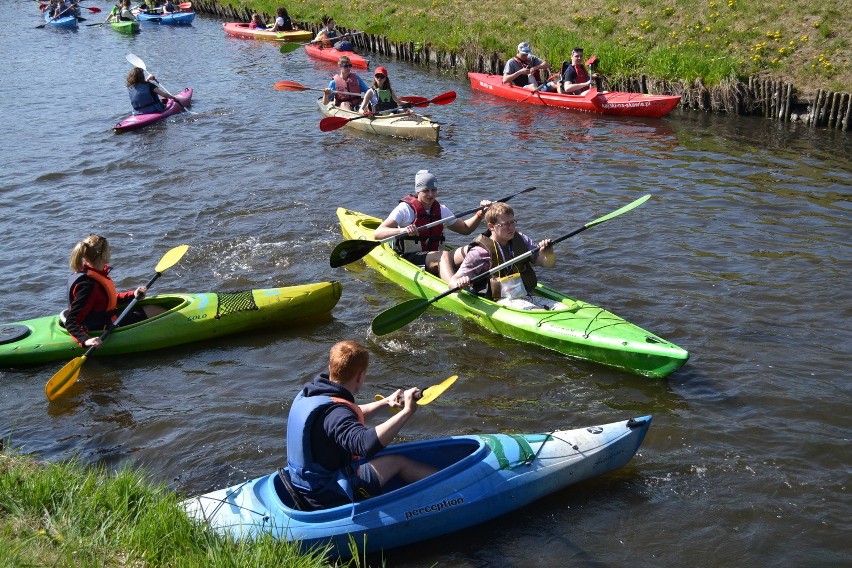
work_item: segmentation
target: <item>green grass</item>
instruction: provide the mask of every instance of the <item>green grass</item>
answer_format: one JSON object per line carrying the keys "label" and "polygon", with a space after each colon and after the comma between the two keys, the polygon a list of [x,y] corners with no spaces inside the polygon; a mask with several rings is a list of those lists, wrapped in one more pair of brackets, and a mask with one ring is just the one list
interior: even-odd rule
{"label": "green grass", "polygon": [[[316,22],[325,14],[333,15],[342,27],[362,29],[377,23],[384,25],[383,35],[392,41],[430,44],[433,48],[463,52],[498,52],[509,58],[520,40],[532,42],[535,53],[557,65],[566,60],[575,44],[584,47],[587,55],[598,54],[602,72],[613,80],[645,74],[655,78],[691,82],[700,77],[707,86],[720,84],[733,78],[744,79],[755,74],[787,79],[805,93],[821,88],[846,92],[852,91],[852,51],[850,45],[852,22],[845,0],[809,0],[757,2],[746,0],[643,0],[627,3],[616,0],[588,0],[580,4],[557,0],[518,3],[505,0],[396,0],[391,7],[379,0],[293,0],[285,4],[294,20]],[[237,0],[231,5],[248,6],[271,15],[279,4],[266,0]]]}
{"label": "green grass", "polygon": [[[151,483],[143,474],[126,468],[113,472],[84,467],[75,462],[42,464],[20,455],[0,452],[0,568],[28,566],[87,567],[105,566],[206,568],[260,566],[286,566],[292,568],[315,568],[333,566],[320,553],[303,555],[296,545],[275,540],[267,536],[251,542],[238,542],[217,535],[202,525],[190,521],[180,508],[178,496],[159,485]],[[360,565],[357,559],[335,566]]]}

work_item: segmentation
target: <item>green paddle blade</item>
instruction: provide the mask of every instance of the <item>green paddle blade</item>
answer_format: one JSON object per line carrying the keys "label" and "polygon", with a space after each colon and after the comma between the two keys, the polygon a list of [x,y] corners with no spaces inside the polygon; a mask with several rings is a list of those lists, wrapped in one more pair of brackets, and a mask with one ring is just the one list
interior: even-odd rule
{"label": "green paddle blade", "polygon": [[372,330],[374,334],[378,336],[385,335],[403,327],[420,316],[429,306],[432,302],[420,298],[416,298],[402,303],[386,310],[378,315],[372,322]]}
{"label": "green paddle blade", "polygon": [[306,44],[301,43],[283,42],[279,48],[280,53],[285,54],[293,52],[301,47]]}
{"label": "green paddle blade", "polygon": [[604,222],[631,210],[641,205],[650,199],[651,195],[649,194],[635,200],[629,204],[617,210],[592,221],[586,224],[585,227],[589,228]]}
{"label": "green paddle blade", "polygon": [[374,249],[383,243],[380,241],[356,240],[348,240],[340,243],[334,248],[330,256],[330,267],[335,268],[343,266],[359,260],[368,254]]}
{"label": "green paddle blade", "polygon": [[166,253],[155,267],[155,272],[161,273],[178,263],[186,253],[189,247],[188,245],[180,245],[173,248]]}
{"label": "green paddle blade", "polygon": [[69,389],[77,380],[80,373],[80,369],[87,359],[86,355],[75,358],[70,361],[51,378],[45,385],[45,393],[49,401],[53,401]]}

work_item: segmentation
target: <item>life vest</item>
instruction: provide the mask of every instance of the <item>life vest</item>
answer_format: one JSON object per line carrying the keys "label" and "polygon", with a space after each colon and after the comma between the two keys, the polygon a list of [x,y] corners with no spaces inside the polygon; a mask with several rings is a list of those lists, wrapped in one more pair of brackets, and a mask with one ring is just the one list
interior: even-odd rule
{"label": "life vest", "polygon": [[[529,84],[529,75],[523,74],[516,77],[512,82],[515,86],[524,87]],[[530,67],[528,63],[523,61],[516,56],[512,59],[519,64],[522,69],[526,69]]]}
{"label": "life vest", "polygon": [[[401,254],[405,254],[422,251],[426,252],[438,250],[440,246],[445,240],[443,233],[444,225],[440,224],[423,231],[418,232],[417,236],[403,236],[394,240],[394,249]],[[431,209],[428,213],[421,202],[413,195],[408,195],[399,200],[409,205],[415,212],[414,226],[420,227],[441,219],[441,207],[437,200],[433,202]]]}
{"label": "life vest", "polygon": [[[336,91],[340,91],[354,93],[360,93],[361,91],[358,79],[354,74],[350,73],[345,81],[340,74],[334,75],[335,89]],[[353,105],[361,103],[361,95],[347,95],[340,93],[335,93],[335,105],[338,106],[343,102],[349,102]]]}
{"label": "life vest", "polygon": [[378,102],[373,109],[373,112],[380,112],[396,108],[398,106],[393,99],[391,89],[375,89],[375,92],[378,99]]}
{"label": "life vest", "polygon": [[331,405],[342,404],[352,409],[361,423],[365,424],[365,419],[360,407],[345,399],[323,395],[307,397],[301,391],[293,403],[289,413],[287,427],[287,453],[288,469],[292,483],[295,487],[308,491],[330,490],[345,494],[354,502],[353,489],[357,475],[355,463],[360,457],[352,455],[352,463],[338,471],[328,470],[316,462],[313,455],[311,443],[311,433],[313,424]]}
{"label": "life vest", "polygon": [[154,91],[154,86],[147,82],[137,84],[132,87],[128,87],[131,103],[134,110],[134,114],[145,114],[162,112],[165,107],[157,95]]}
{"label": "life vest", "polygon": [[[116,319],[115,311],[117,306],[117,293],[114,283],[109,277],[104,275],[93,269],[84,268],[83,271],[74,273],[69,276],[68,285],[67,284],[69,306],[74,300],[73,290],[76,283],[83,277],[87,277],[98,283],[104,290],[107,300],[107,304],[104,308],[97,310],[93,310],[87,314],[85,320],[81,324],[88,329],[95,330],[104,329]],[[63,321],[67,310],[61,316]]]}
{"label": "life vest", "polygon": [[589,81],[589,75],[584,65],[571,65],[566,69],[566,73],[563,79],[575,84]]}
{"label": "life vest", "polygon": [[[489,252],[491,262],[490,270],[515,257],[524,254],[530,250],[520,235],[516,232],[509,244],[512,253],[512,257],[505,257],[503,247],[498,247],[494,240],[484,234],[479,235],[473,242],[471,246],[481,246]],[[495,277],[506,276],[511,274],[520,273],[526,292],[530,293],[537,287],[537,277],[533,269],[530,257],[511,265],[494,274]],[[483,279],[474,283],[474,291],[478,294],[482,295],[491,300],[495,300],[488,279]]]}

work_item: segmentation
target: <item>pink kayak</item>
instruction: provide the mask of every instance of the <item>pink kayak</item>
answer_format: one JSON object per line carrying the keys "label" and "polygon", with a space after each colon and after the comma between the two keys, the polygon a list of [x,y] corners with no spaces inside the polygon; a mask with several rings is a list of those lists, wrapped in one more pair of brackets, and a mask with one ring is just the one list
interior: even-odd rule
{"label": "pink kayak", "polygon": [[305,46],[305,50],[309,56],[328,61],[337,62],[340,56],[347,56],[354,67],[367,69],[369,66],[369,61],[361,55],[348,51],[341,51],[334,48],[324,47],[317,44],[309,44]]}
{"label": "pink kayak", "polygon": [[153,113],[137,115],[131,115],[118,123],[113,128],[118,132],[122,132],[130,130],[138,129],[184,110],[184,106],[188,106],[191,102],[193,90],[189,87],[174,96],[179,100],[181,104],[176,104],[171,98],[166,102],[166,106],[164,111],[160,113]]}
{"label": "pink kayak", "polygon": [[535,92],[510,84],[503,84],[501,75],[491,75],[472,72],[468,74],[472,89],[488,93],[498,97],[528,104],[556,107],[601,114],[639,116],[660,118],[671,112],[680,102],[681,97],[674,95],[656,95],[624,92],[588,90],[582,95],[563,94],[551,92]]}

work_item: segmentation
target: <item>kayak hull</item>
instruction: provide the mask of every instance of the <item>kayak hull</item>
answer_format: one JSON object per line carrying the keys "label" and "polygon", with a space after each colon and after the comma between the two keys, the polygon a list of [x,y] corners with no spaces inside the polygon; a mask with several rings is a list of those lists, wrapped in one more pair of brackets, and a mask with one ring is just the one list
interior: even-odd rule
{"label": "kayak hull", "polygon": [[189,517],[208,524],[217,532],[248,540],[267,532],[280,540],[299,541],[304,549],[330,545],[329,555],[350,556],[350,540],[357,544],[359,554],[388,549],[455,532],[511,512],[573,484],[622,467],[633,457],[643,441],[651,422],[650,415],[640,418],[599,426],[537,434],[493,434],[458,436],[389,446],[377,455],[400,454],[441,469],[431,476],[404,487],[395,479],[388,481],[384,494],[358,503],[312,512],[295,510],[277,472],[245,483],[187,500],[183,505]]}
{"label": "kayak hull", "polygon": [[150,14],[142,11],[134,12],[138,20],[142,22],[155,23],[163,25],[191,25],[197,15],[194,11],[184,12],[175,12],[170,14],[162,13],[156,13]]}
{"label": "kayak hull", "polygon": [[227,35],[234,37],[249,39],[258,39],[289,42],[296,42],[309,41],[314,38],[312,32],[305,30],[294,30],[282,32],[277,32],[259,29],[251,29],[247,23],[233,22],[223,23],[223,28]]}
{"label": "kayak hull", "polygon": [[112,29],[120,33],[131,34],[138,33],[141,29],[138,21],[120,21],[118,22],[111,22],[110,25]]}
{"label": "kayak hull", "polygon": [[[265,289],[258,289],[235,293],[181,293],[157,295],[141,300],[137,305],[155,304],[167,308],[167,312],[131,325],[117,327],[99,349],[93,352],[94,357],[152,350],[254,330],[267,329],[284,329],[290,326],[325,319],[341,296],[341,284],[337,282],[324,282],[306,285]],[[60,324],[58,316],[54,315],[8,324],[0,324],[0,329],[19,329],[25,334],[16,340],[0,342],[0,367],[31,365],[72,358],[82,355],[84,351]]]}
{"label": "kayak hull", "polygon": [[58,17],[60,18],[52,19],[47,13],[43,16],[48,27],[52,27],[62,29],[78,29],[78,20],[76,16],[72,15]]}
{"label": "kayak hull", "polygon": [[[557,311],[512,309],[465,291],[451,294],[434,303],[437,307],[464,317],[497,334],[524,342],[535,344],[573,357],[606,365],[646,377],[663,378],[684,365],[690,356],[687,351],[649,332],[600,307],[568,296],[539,284],[535,294],[566,304],[566,309]],[[415,296],[429,300],[447,291],[447,285],[439,278],[404,260],[386,243],[373,249],[364,259],[368,265]],[[340,207],[337,211],[344,239],[373,240],[373,232],[382,220]]]}
{"label": "kayak hull", "polygon": [[[403,138],[438,142],[440,131],[440,124],[423,115],[415,113],[400,113],[394,114],[365,117],[350,121],[343,128],[382,135]],[[359,113],[343,109],[332,104],[324,105],[321,99],[317,99],[319,110],[325,117],[340,117],[350,119],[364,116]]]}
{"label": "kayak hull", "polygon": [[121,132],[138,129],[183,111],[185,106],[190,106],[193,92],[192,88],[187,88],[174,96],[179,100],[181,104],[176,103],[170,99],[166,102],[165,110],[160,113],[153,113],[137,115],[131,115],[121,121],[114,126],[114,131]]}
{"label": "kayak hull", "polygon": [[369,60],[359,54],[349,51],[341,51],[334,48],[324,47],[318,44],[305,45],[305,50],[309,56],[319,59],[336,63],[340,56],[347,56],[354,67],[365,69],[369,68]]}
{"label": "kayak hull", "polygon": [[681,97],[674,95],[656,95],[610,91],[596,91],[597,95],[589,91],[582,95],[573,95],[545,92],[537,92],[531,95],[531,91],[517,86],[503,84],[501,75],[492,75],[470,72],[468,76],[473,90],[484,92],[506,99],[527,104],[569,109],[585,112],[603,114],[660,118],[670,113],[680,103]]}

